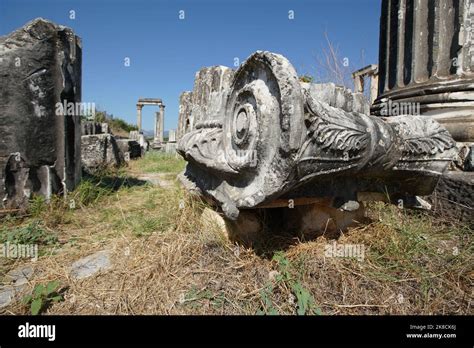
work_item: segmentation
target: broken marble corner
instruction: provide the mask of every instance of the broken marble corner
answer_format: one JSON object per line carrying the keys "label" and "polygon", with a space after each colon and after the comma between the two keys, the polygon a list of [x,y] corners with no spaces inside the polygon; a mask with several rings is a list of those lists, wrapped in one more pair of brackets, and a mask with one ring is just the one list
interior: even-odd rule
{"label": "broken marble corner", "polygon": [[82,48],[80,39],[70,29],[39,18],[6,36],[0,37],[0,135],[0,194],[4,208],[24,207],[32,194],[44,195],[48,199],[52,194],[74,189],[81,179],[81,132],[79,115],[56,115],[56,105],[65,102],[81,103],[81,70]]}
{"label": "broken marble corner", "polygon": [[183,94],[180,99],[182,103],[178,131],[178,151],[188,162],[181,179],[186,188],[205,197],[221,208],[228,219],[236,221],[242,209],[273,206],[282,200],[286,206],[289,199],[302,201],[332,198],[335,207],[349,206],[361,199],[382,199],[387,196],[392,201],[412,202],[414,196],[431,194],[439,178],[456,155],[455,142],[445,128],[431,118],[403,116],[384,119],[369,115],[367,102],[362,95],[332,84],[320,85],[300,82],[294,68],[286,58],[276,53],[258,51],[249,57],[237,71],[224,67],[206,68],[197,73],[193,91]]}

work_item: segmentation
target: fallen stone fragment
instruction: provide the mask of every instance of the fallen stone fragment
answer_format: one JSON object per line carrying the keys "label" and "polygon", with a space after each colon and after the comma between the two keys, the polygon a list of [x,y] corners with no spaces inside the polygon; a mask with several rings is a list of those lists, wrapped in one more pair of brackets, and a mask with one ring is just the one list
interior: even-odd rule
{"label": "fallen stone fragment", "polygon": [[15,299],[19,297],[22,292],[25,288],[28,281],[32,276],[34,272],[34,268],[29,265],[20,267],[10,271],[7,273],[4,280],[6,284],[1,286],[0,287],[0,308],[6,307],[12,303]]}
{"label": "fallen stone fragment", "polygon": [[3,286],[5,287],[0,287],[0,308],[6,307],[7,306],[12,303],[15,297],[16,292],[15,291],[15,287],[11,286]]}
{"label": "fallen stone fragment", "polygon": [[83,135],[81,138],[81,151],[82,165],[84,170],[89,173],[93,173],[98,170],[108,167],[118,167],[124,163],[124,157],[117,144],[114,136],[110,134],[98,134],[94,135]]}
{"label": "fallen stone fragment", "polygon": [[86,278],[91,276],[101,271],[105,271],[111,268],[112,266],[110,259],[110,251],[104,250],[80,259],[72,264],[71,269],[71,276],[77,280]]}
{"label": "fallen stone fragment", "polygon": [[[282,207],[288,207],[291,201],[304,203],[316,199],[328,199],[349,210],[358,210],[356,199],[363,193],[377,193],[385,195],[393,202],[409,200],[414,196],[431,194],[439,178],[456,155],[456,144],[445,128],[431,118],[418,116],[400,116],[383,119],[367,114],[368,108],[348,89],[330,84],[317,85],[301,82],[294,68],[284,56],[270,52],[258,51],[252,55],[234,72],[223,75],[225,68],[206,68],[198,72],[191,98],[183,97],[182,102],[191,103],[184,108],[190,113],[181,115],[180,126],[190,123],[178,143],[178,151],[188,163],[180,178],[187,190],[196,191],[221,209],[227,219],[232,220],[240,227],[239,214],[249,209],[267,208],[278,203]],[[219,79],[211,79],[215,74]]]}

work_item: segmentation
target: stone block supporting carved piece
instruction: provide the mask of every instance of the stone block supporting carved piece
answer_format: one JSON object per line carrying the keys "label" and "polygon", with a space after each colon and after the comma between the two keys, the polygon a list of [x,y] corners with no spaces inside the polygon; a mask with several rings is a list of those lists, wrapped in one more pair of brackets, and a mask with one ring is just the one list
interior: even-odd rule
{"label": "stone block supporting carved piece", "polygon": [[124,163],[124,155],[120,150],[119,146],[118,146],[114,136],[110,134],[97,134],[95,135],[83,135],[81,141],[81,152],[83,169],[88,173],[92,174],[98,170],[108,167],[118,167]]}
{"label": "stone block supporting carved piece", "polygon": [[408,108],[415,104],[416,113],[432,116],[446,127],[456,141],[474,141],[474,0],[413,0],[383,0],[380,27],[379,70],[379,80],[378,97],[372,109],[375,115],[390,116],[396,112],[399,116],[402,107],[405,113],[412,113]]}
{"label": "stone block supporting carved piece", "polygon": [[32,194],[40,194],[48,198],[52,194],[74,189],[81,178],[81,165],[80,142],[81,137],[80,116],[69,110],[78,110],[74,106],[81,102],[81,40],[69,29],[42,19],[36,19],[10,35],[0,38],[0,195],[3,207],[24,207]]}
{"label": "stone block supporting carved piece", "polygon": [[[181,176],[181,180],[188,189],[201,194],[219,206],[229,220],[237,220],[240,210],[278,205],[281,199],[286,207],[290,199],[297,202],[331,198],[335,207],[350,211],[358,210],[360,193],[378,193],[397,200],[431,193],[441,175],[456,154],[455,143],[447,131],[440,124],[427,117],[395,117],[384,119],[357,112],[366,109],[347,102],[354,99],[349,91],[342,91],[342,98],[326,99],[318,88],[300,83],[295,70],[286,58],[277,54],[259,51],[248,58],[232,76],[229,89],[220,91],[221,100],[213,100],[213,105],[221,105],[220,109],[206,105],[190,106],[204,111],[194,123],[191,131],[183,135],[178,144],[178,151],[188,162],[185,172]],[[193,91],[193,96],[200,94],[205,95],[205,91]]]}
{"label": "stone block supporting carved piece", "polygon": [[474,228],[474,207],[473,203],[474,191],[474,177],[472,173],[462,172],[447,172],[444,173],[437,186],[435,191],[428,199],[432,204],[434,212],[454,222],[459,222],[467,224],[469,227]]}

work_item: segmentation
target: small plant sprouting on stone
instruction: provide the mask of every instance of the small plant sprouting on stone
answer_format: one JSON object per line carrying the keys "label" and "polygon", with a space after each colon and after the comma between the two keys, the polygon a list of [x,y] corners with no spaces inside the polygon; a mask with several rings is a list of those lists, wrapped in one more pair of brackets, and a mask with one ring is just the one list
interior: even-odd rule
{"label": "small plant sprouting on stone", "polygon": [[299,77],[299,79],[301,82],[308,83],[312,83],[314,82],[314,78],[312,76],[308,75],[303,75]]}
{"label": "small plant sprouting on stone", "polygon": [[30,313],[33,315],[37,315],[47,308],[51,303],[58,302],[64,300],[63,296],[58,293],[59,281],[49,281],[46,285],[40,284],[36,285],[33,290],[32,294],[28,295],[23,298],[23,303],[30,306]]}

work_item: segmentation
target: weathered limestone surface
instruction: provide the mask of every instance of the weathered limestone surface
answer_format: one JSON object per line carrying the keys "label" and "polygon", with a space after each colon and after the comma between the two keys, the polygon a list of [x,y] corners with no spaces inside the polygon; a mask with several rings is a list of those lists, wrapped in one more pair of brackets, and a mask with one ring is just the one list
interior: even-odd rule
{"label": "weathered limestone surface", "polygon": [[168,141],[169,142],[173,143],[176,142],[176,131],[174,130],[169,130]]}
{"label": "weathered limestone surface", "polygon": [[184,92],[180,95],[179,104],[179,112],[178,121],[177,136],[177,140],[181,139],[181,137],[192,129],[191,118],[191,100],[192,92]]}
{"label": "weathered limestone surface", "polygon": [[211,122],[219,117],[224,110],[226,97],[234,74],[234,70],[223,66],[206,67],[196,73],[194,87],[192,92],[184,92],[180,97],[180,104],[177,137],[178,141],[186,133],[194,130],[199,123],[203,121]]}
{"label": "weathered limestone surface", "polygon": [[82,130],[81,134],[84,135],[88,135],[105,134],[109,133],[109,128],[107,123],[102,123],[90,121],[86,121],[81,123],[81,130]]}
{"label": "weathered limestone surface", "polygon": [[89,277],[98,273],[99,272],[104,272],[112,268],[112,263],[110,259],[111,253],[109,250],[102,250],[86,257],[80,259],[73,263],[71,267],[70,273],[73,278],[77,280],[83,279]]}
{"label": "weathered limestone surface", "polygon": [[379,80],[378,97],[372,109],[373,113],[381,115],[385,104],[390,100],[400,103],[420,103],[420,114],[433,116],[446,127],[456,141],[474,141],[474,0],[417,0],[413,1],[401,0],[383,0],[380,27],[379,70]]}
{"label": "weathered limestone surface", "polygon": [[3,207],[24,207],[32,194],[39,194],[48,197],[52,194],[74,189],[81,178],[80,140],[81,136],[80,116],[76,114],[67,114],[56,106],[66,103],[79,103],[81,99],[81,40],[68,28],[56,25],[43,19],[36,19],[13,33],[0,39],[0,195]]}
{"label": "weathered limestone surface", "polygon": [[25,294],[25,289],[29,281],[32,277],[34,273],[34,268],[29,265],[16,268],[7,273],[4,278],[2,283],[0,283],[0,308],[6,307],[16,300],[20,300]]}
{"label": "weathered limestone surface", "polygon": [[[416,195],[427,195],[432,192],[440,176],[456,154],[455,142],[445,128],[430,118],[422,117],[394,117],[383,119],[359,112],[366,110],[366,105],[354,103],[354,95],[349,90],[304,84],[300,83],[294,67],[281,55],[259,51],[249,57],[235,73],[228,72],[225,79],[219,77],[217,86],[229,86],[214,94],[209,92],[209,85],[201,80],[216,68],[205,69],[199,73],[191,99],[192,130],[183,135],[178,144],[178,152],[189,162],[181,179],[188,189],[203,195],[218,205],[229,219],[236,221],[241,210],[269,206],[282,199],[287,206],[289,200],[326,199],[331,198],[335,207],[350,211],[358,210],[357,200],[361,193],[381,193],[393,200],[406,199]],[[215,80],[204,78],[205,82]],[[219,66],[221,72],[227,70]]]}
{"label": "weathered limestone surface", "polygon": [[96,170],[103,169],[107,167],[118,167],[124,163],[124,156],[116,142],[115,137],[111,134],[97,134],[95,135],[83,135],[81,141],[81,151],[83,168],[86,172],[91,173],[95,172]]}
{"label": "weathered limestone surface", "polygon": [[302,89],[303,87],[304,92],[312,96],[316,100],[324,102],[333,107],[341,109],[348,112],[356,112],[364,114],[369,114],[370,110],[370,106],[369,102],[362,93],[354,93],[345,87],[337,86],[333,83],[316,84],[300,82]]}
{"label": "weathered limestone surface", "polygon": [[129,138],[139,143],[141,150],[142,155],[148,150],[149,146],[149,144],[144,135],[138,131],[130,131],[130,133]]}
{"label": "weathered limestone surface", "polygon": [[124,154],[124,159],[126,160],[135,159],[141,157],[141,153],[142,153],[140,144],[137,141],[129,139],[116,139],[116,142],[120,151]]}

